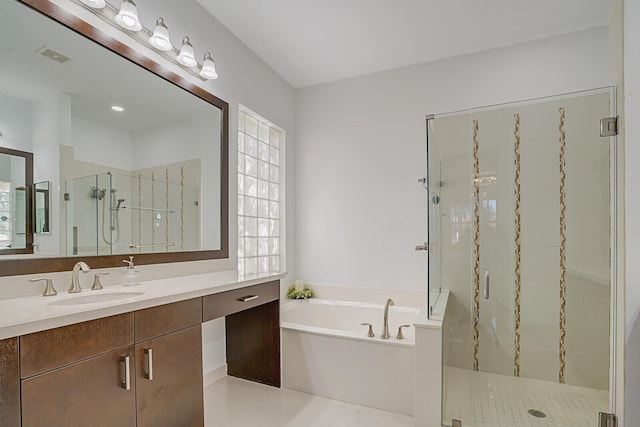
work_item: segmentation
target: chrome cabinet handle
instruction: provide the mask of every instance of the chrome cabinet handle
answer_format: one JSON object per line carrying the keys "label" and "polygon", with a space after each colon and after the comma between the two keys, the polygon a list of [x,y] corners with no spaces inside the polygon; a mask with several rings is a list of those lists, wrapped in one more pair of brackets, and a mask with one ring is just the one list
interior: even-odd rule
{"label": "chrome cabinet handle", "polygon": [[144,378],[150,381],[154,380],[153,379],[153,350],[150,348],[145,348],[144,351],[145,364],[144,373]]}
{"label": "chrome cabinet handle", "polygon": [[238,301],[245,302],[254,301],[252,300],[257,300],[259,297],[259,295],[252,295],[248,296],[245,296],[238,299]]}
{"label": "chrome cabinet handle", "polygon": [[490,274],[488,269],[484,269],[484,297],[485,299],[489,299],[490,295]]}
{"label": "chrome cabinet handle", "polygon": [[409,327],[412,325],[406,324],[403,325],[399,326],[398,333],[396,337],[397,339],[401,340],[405,338],[402,332],[402,328]]}
{"label": "chrome cabinet handle", "polygon": [[121,387],[126,390],[131,390],[131,382],[130,373],[131,375],[130,366],[130,356],[122,356],[120,359],[120,368],[121,372],[120,373]]}
{"label": "chrome cabinet handle", "polygon": [[361,325],[366,326],[368,326],[368,332],[367,336],[370,337],[375,337],[375,335],[373,331],[372,324],[368,323],[361,323]]}

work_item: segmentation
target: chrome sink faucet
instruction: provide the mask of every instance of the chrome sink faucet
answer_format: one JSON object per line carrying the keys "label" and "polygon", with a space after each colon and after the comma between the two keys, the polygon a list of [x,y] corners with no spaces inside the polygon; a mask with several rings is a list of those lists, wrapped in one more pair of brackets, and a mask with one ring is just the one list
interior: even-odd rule
{"label": "chrome sink faucet", "polygon": [[90,271],[90,267],[86,263],[82,262],[77,262],[74,266],[72,271],[71,286],[68,291],[70,293],[78,293],[82,291],[79,280],[79,272],[80,270],[85,273]]}
{"label": "chrome sink faucet", "polygon": [[388,321],[388,316],[389,306],[394,306],[395,304],[393,300],[389,298],[386,303],[384,309],[384,320],[383,331],[381,335],[382,340],[383,339],[388,339],[390,338]]}

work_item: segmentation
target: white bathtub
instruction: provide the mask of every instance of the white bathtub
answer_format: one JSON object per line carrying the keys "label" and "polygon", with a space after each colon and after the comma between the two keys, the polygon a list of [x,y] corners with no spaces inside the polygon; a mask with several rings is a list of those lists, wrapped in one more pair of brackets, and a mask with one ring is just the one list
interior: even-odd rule
{"label": "white bathtub", "polygon": [[[282,334],[282,366],[284,387],[334,399],[409,415],[414,415],[415,375],[415,351],[413,323],[418,309],[405,307],[389,307],[389,327],[391,338],[386,341],[380,338],[383,322],[383,305],[374,305],[361,303],[312,299],[305,301],[291,301],[283,305],[281,322]],[[372,338],[367,337],[367,328],[359,324],[363,322],[372,323],[376,337]],[[409,328],[403,328],[404,340],[396,339],[398,327],[403,324],[410,324]]]}

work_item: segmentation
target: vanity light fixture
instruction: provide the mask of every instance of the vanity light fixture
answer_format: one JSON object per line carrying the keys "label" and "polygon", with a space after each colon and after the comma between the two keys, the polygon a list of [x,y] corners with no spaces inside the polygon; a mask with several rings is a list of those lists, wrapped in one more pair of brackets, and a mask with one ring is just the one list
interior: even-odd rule
{"label": "vanity light fixture", "polygon": [[98,9],[104,8],[106,4],[105,0],[81,0],[84,4],[90,7]]}
{"label": "vanity light fixture", "polygon": [[110,108],[114,111],[119,112],[124,112],[124,108],[120,106],[116,105],[114,105]]}
{"label": "vanity light fixture", "polygon": [[169,32],[167,27],[162,17],[161,17],[156,20],[156,25],[152,35],[149,38],[149,42],[152,46],[161,51],[169,51],[173,49],[169,36]]}
{"label": "vanity light fixture", "polygon": [[200,76],[206,79],[217,79],[218,75],[215,68],[215,64],[211,56],[210,52],[205,53],[202,67],[200,71]]}
{"label": "vanity light fixture", "polygon": [[172,45],[169,35],[169,30],[162,17],[158,18],[153,32],[143,26],[139,20],[137,7],[134,0],[123,0],[119,9],[106,0],[71,0],[75,3],[81,5],[107,23],[117,28],[123,28],[130,37],[143,44],[151,47],[166,59],[179,65],[186,71],[202,80],[209,80],[218,78],[213,58],[209,51],[205,54],[202,66],[196,60],[193,46],[188,37],[183,37],[181,48],[177,49]]}
{"label": "vanity light fixture", "polygon": [[133,0],[123,0],[118,14],[114,18],[117,24],[126,29],[132,31],[139,31],[143,28],[139,20],[138,15],[136,4]]}
{"label": "vanity light fixture", "polygon": [[190,42],[188,36],[185,36],[183,39],[181,48],[176,60],[181,64],[188,67],[194,67],[198,65],[197,61],[195,58],[194,48]]}

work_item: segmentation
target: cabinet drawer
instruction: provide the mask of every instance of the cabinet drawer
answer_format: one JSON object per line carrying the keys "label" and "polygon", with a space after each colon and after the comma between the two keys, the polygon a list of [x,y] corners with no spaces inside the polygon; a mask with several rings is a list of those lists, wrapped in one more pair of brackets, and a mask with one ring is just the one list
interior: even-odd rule
{"label": "cabinet drawer", "polygon": [[279,299],[279,280],[247,287],[203,297],[203,321],[206,321],[232,314]]}
{"label": "cabinet drawer", "polygon": [[202,323],[202,307],[201,298],[192,299],[136,311],[135,314],[135,339],[136,343]]}
{"label": "cabinet drawer", "polygon": [[133,312],[119,315],[103,318],[25,335],[20,337],[20,353],[21,377],[25,378],[94,356],[109,352],[133,344],[134,332]]}
{"label": "cabinet drawer", "polygon": [[20,386],[19,369],[18,338],[11,338],[0,341],[0,426],[20,426]]}

